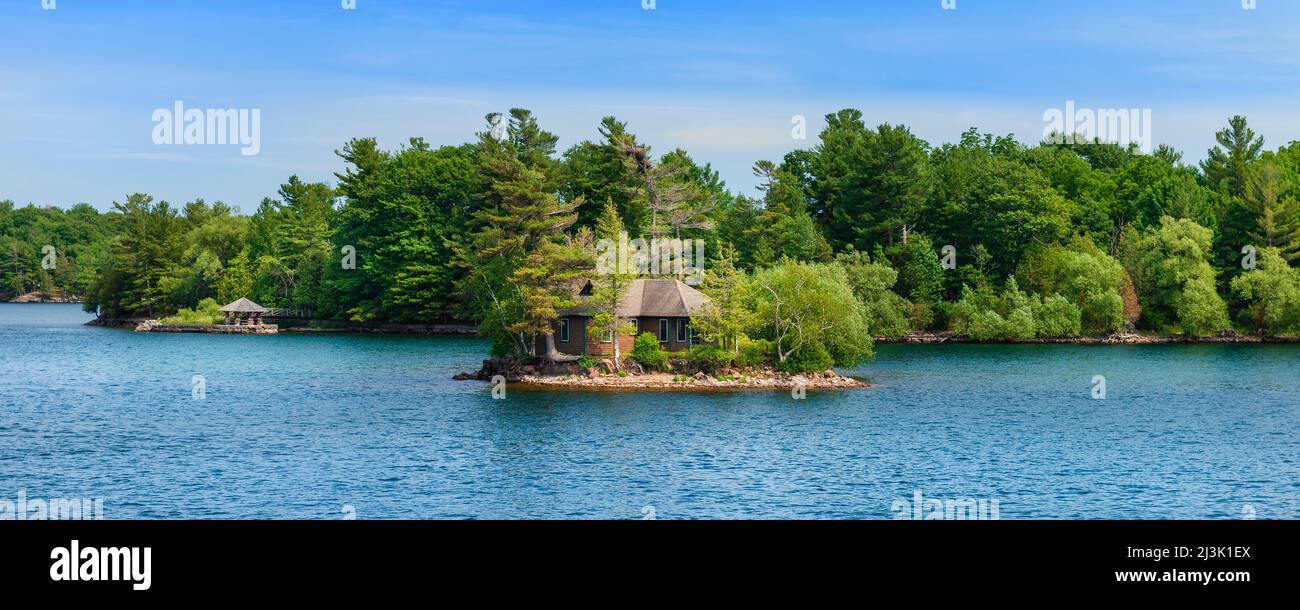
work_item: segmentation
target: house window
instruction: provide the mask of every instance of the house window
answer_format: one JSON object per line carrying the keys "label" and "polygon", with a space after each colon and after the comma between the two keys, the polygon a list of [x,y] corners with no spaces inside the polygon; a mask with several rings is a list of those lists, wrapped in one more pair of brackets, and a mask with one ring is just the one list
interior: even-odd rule
{"label": "house window", "polygon": [[659,319],[658,324],[658,340],[661,342],[667,342],[669,337],[668,328],[669,320],[665,319]]}
{"label": "house window", "polygon": [[570,341],[569,320],[566,318],[562,318],[559,323],[559,340],[566,343]]}
{"label": "house window", "polygon": [[682,343],[687,342],[688,325],[689,323],[685,320],[678,320],[676,330],[677,342]]}
{"label": "house window", "polygon": [[607,330],[602,332],[600,340],[603,343],[613,343],[613,333]]}

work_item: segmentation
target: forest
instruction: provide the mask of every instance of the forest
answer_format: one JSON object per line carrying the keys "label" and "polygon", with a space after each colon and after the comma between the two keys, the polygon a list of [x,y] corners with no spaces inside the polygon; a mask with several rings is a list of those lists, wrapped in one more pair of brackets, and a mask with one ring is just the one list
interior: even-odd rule
{"label": "forest", "polygon": [[[857,109],[831,113],[814,146],[753,165],[761,185],[754,197],[731,191],[712,167],[679,148],[657,154],[614,116],[602,119],[595,137],[558,151],[557,140],[527,109],[513,109],[505,116],[491,115],[474,142],[436,147],[416,137],[397,150],[382,150],[374,139],[353,139],[336,152],[346,166],[333,185],[290,178],[246,216],[227,203],[196,200],[179,205],[132,193],[102,213],[84,202],[65,209],[0,202],[0,299],[31,293],[75,296],[100,317],[117,319],[165,316],[246,296],[266,306],[310,310],[317,319],[375,322],[478,324],[498,355],[533,353],[536,337],[545,337],[573,279],[592,275],[594,243],[624,231],[634,237],[704,239],[709,257],[701,289],[713,299],[695,325],[716,347],[738,359],[750,352],[793,370],[856,362],[871,354],[871,337],[897,337],[908,331],[947,330],[982,341],[1104,335],[1127,329],[1163,335],[1211,336],[1226,333],[1278,336],[1300,333],[1300,141],[1269,150],[1243,117],[1231,117],[1202,161],[1191,165],[1167,145],[1145,154],[1135,147],[1103,142],[1031,145],[970,129],[955,142],[933,147],[902,125],[869,126]],[[595,297],[608,303],[628,277],[602,274]],[[596,315],[610,332],[622,332],[618,317]]]}

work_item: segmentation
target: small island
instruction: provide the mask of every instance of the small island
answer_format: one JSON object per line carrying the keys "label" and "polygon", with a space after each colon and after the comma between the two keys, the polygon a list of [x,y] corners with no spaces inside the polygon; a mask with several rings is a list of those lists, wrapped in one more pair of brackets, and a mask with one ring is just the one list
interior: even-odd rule
{"label": "small island", "polygon": [[136,332],[204,333],[227,334],[277,334],[279,329],[277,325],[264,323],[261,317],[270,311],[246,298],[241,298],[225,306],[217,308],[214,300],[206,299],[199,304],[197,311],[183,308],[174,316],[160,320],[148,319],[141,322],[134,328]]}

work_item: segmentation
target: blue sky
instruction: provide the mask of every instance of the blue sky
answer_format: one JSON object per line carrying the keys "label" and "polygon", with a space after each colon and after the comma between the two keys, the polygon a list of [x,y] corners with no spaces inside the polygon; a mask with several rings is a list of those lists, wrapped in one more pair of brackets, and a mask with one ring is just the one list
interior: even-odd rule
{"label": "blue sky", "polygon": [[[659,153],[681,146],[700,162],[711,162],[734,190],[753,194],[752,162],[814,144],[824,115],[848,105],[863,110],[869,123],[904,123],[933,144],[955,140],[967,126],[1037,142],[1043,130],[1043,112],[1072,100],[1083,108],[1151,108],[1154,140],[1183,150],[1188,160],[1200,160],[1229,115],[1245,113],[1271,149],[1300,137],[1300,1],[1259,0],[1256,10],[1243,10],[1241,0],[957,0],[956,10],[943,10],[940,0],[717,0],[655,0],[654,10],[642,9],[642,0],[356,0],[356,10],[343,10],[339,0],[56,0],[55,10],[42,10],[41,0],[0,0],[0,199],[65,206],[84,201],[104,210],[134,191],[179,203],[199,197],[227,202],[249,212],[290,175],[331,182],[342,167],[333,152],[351,137],[373,136],[392,148],[417,135],[437,145],[471,140],[486,113],[520,106],[533,109],[564,146],[595,136],[600,116],[615,114]],[[236,146],[160,146],[152,143],[152,113],[179,100],[191,108],[260,108],[261,154],[243,157]],[[795,141],[790,134],[793,115],[808,117],[808,141]]]}

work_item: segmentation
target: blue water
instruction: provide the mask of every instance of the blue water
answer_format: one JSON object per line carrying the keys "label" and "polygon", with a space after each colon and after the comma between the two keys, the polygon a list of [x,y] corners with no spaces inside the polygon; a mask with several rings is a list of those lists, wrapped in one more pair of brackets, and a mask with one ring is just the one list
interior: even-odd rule
{"label": "blue water", "polygon": [[[811,393],[801,402],[782,392],[702,394],[508,391],[506,400],[493,400],[485,383],[451,381],[452,374],[475,368],[487,345],[477,338],[405,337],[341,334],[257,336],[145,334],[86,326],[77,305],[0,305],[0,497],[103,498],[106,518],[343,518],[346,505],[360,518],[639,518],[651,507],[656,518],[891,518],[893,502],[915,497],[998,500],[1001,518],[1241,518],[1247,504],[1257,517],[1300,519],[1300,346],[879,346],[876,361],[853,372],[880,385],[861,392]],[[1091,399],[1093,375],[1106,377],[1106,400]],[[205,377],[203,400],[193,398],[192,376]]]}

